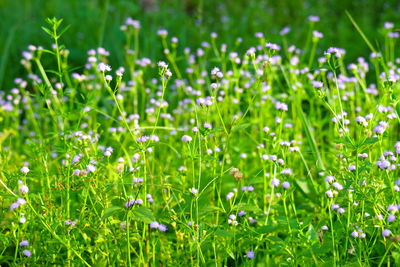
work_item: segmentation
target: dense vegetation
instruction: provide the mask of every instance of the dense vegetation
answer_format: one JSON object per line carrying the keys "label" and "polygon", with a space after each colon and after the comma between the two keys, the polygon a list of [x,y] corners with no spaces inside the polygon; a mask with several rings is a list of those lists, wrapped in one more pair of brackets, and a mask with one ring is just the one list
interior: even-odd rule
{"label": "dense vegetation", "polygon": [[[330,6],[314,6],[304,1],[282,2],[273,8],[256,1],[219,4],[214,10],[211,1],[187,2],[182,6],[168,2],[152,6],[124,1],[107,2],[97,7],[92,1],[55,1],[42,7],[32,6],[41,15],[57,15],[62,7],[66,20],[41,18],[39,25],[1,25],[3,34],[7,33],[0,65],[0,184],[0,264],[14,266],[148,266],[189,266],[194,265],[237,266],[304,266],[361,266],[400,265],[400,230],[398,217],[400,182],[398,171],[400,148],[399,124],[400,60],[397,48],[399,33],[394,23],[381,20],[385,16],[396,19],[396,4],[376,7],[384,11],[380,18],[351,12],[339,17],[335,26],[328,26],[335,18],[323,16]],[[96,26],[66,19],[73,16],[93,16]],[[12,20],[15,3],[5,1],[2,13]],[[32,34],[48,38],[24,44]],[[329,11],[341,13],[338,6]],[[275,20],[277,25],[262,26]],[[293,26],[302,21],[301,28]]]}

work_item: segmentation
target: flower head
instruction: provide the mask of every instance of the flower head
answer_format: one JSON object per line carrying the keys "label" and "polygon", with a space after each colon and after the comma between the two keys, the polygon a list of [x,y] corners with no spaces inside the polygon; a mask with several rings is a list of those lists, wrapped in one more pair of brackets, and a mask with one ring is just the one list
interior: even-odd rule
{"label": "flower head", "polygon": [[382,232],[382,236],[385,237],[389,236],[391,233],[392,232],[388,229],[384,229]]}
{"label": "flower head", "polygon": [[279,186],[280,182],[280,180],[276,178],[272,178],[274,179],[271,179],[271,184],[274,188],[275,187]]}
{"label": "flower head", "polygon": [[246,257],[250,259],[253,259],[254,257],[254,251],[250,250],[248,251],[247,252]]}
{"label": "flower head", "polygon": [[21,172],[24,174],[26,174],[31,170],[26,166],[25,166],[21,168]]}
{"label": "flower head", "polygon": [[195,188],[191,188],[190,191],[193,195],[196,195],[198,192],[199,191]]}
{"label": "flower head", "polygon": [[19,243],[19,244],[21,247],[26,246],[30,245],[28,244],[30,243],[26,240],[24,240]]}
{"label": "flower head", "polygon": [[187,135],[183,135],[185,136],[182,136],[182,141],[185,142],[191,142],[192,141],[192,137]]}
{"label": "flower head", "polygon": [[290,183],[286,181],[282,183],[282,186],[286,189],[288,189],[290,187]]}
{"label": "flower head", "polygon": [[31,252],[28,250],[23,250],[23,253],[26,257],[30,257],[31,256]]}
{"label": "flower head", "polygon": [[111,67],[108,65],[102,62],[98,64],[98,70],[101,72],[111,71]]}

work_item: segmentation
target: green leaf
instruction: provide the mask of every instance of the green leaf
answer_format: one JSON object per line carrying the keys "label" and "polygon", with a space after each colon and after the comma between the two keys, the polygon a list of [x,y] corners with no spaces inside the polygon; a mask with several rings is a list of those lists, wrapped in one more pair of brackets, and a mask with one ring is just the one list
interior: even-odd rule
{"label": "green leaf", "polygon": [[314,228],[312,224],[310,224],[307,234],[307,239],[313,243],[318,242],[319,240],[318,235]]}
{"label": "green leaf", "polygon": [[236,205],[231,209],[234,210],[243,210],[249,212],[261,213],[262,212],[260,208],[254,205],[243,203],[241,203]]}
{"label": "green leaf", "polygon": [[233,237],[233,234],[229,232],[219,229],[215,231],[215,235],[222,237]]}
{"label": "green leaf", "polygon": [[228,254],[231,258],[235,260],[235,256],[233,252],[228,248],[226,249],[228,250],[226,250]]}
{"label": "green leaf", "polygon": [[53,51],[46,49],[41,50],[46,53],[53,54],[51,55],[56,55]]}
{"label": "green leaf", "polygon": [[138,220],[146,223],[150,223],[155,221],[155,219],[150,209],[149,209],[145,207],[140,207],[134,210],[133,211],[132,217],[134,220]]}
{"label": "green leaf", "polygon": [[379,138],[377,137],[369,137],[362,143],[365,144],[373,144],[379,141]]}
{"label": "green leaf", "polygon": [[279,227],[271,225],[266,225],[268,226],[262,226],[257,228],[256,231],[257,232],[260,234],[268,234],[273,232]]}
{"label": "green leaf", "polygon": [[213,213],[217,211],[223,212],[222,211],[224,210],[221,208],[216,206],[212,206],[210,205],[208,206],[207,206],[201,209],[201,211],[199,215],[201,217],[211,213]]}
{"label": "green leaf", "polygon": [[42,26],[42,28],[46,33],[52,37],[53,37],[53,33],[48,29],[47,28]]}
{"label": "green leaf", "polygon": [[59,75],[58,71],[52,70],[48,69],[50,70],[46,70],[46,72],[55,74],[55,75],[59,76],[60,74]]}
{"label": "green leaf", "polygon": [[69,29],[71,25],[69,25],[65,27],[58,35],[58,37],[60,37]]}
{"label": "green leaf", "polygon": [[400,265],[400,253],[395,251],[392,252],[392,257],[393,257],[395,261],[395,265],[398,266]]}
{"label": "green leaf", "polygon": [[105,211],[103,216],[101,220],[103,220],[113,215],[122,210],[122,207],[116,206],[110,206],[112,207],[108,207]]}

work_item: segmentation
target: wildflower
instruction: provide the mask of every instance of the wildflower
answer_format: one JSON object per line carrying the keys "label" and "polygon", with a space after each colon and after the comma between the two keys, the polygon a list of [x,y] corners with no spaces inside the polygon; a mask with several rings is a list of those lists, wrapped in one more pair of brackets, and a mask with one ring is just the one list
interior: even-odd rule
{"label": "wildflower", "polygon": [[266,42],[265,47],[272,49],[270,50],[280,51],[281,47],[279,45],[272,43],[267,43]]}
{"label": "wildflower", "polygon": [[168,35],[168,31],[165,29],[161,29],[157,31],[157,35],[161,36],[159,37],[164,37],[164,38]]}
{"label": "wildflower", "polygon": [[248,217],[249,222],[252,224],[256,223],[257,221],[257,220],[251,217]]}
{"label": "wildflower", "polygon": [[322,230],[327,231],[330,229],[325,225],[321,227]]}
{"label": "wildflower", "polygon": [[385,131],[385,127],[384,127],[380,125],[376,125],[373,130],[373,131],[379,135],[383,134]]}
{"label": "wildflower", "polygon": [[23,216],[22,216],[19,221],[21,224],[25,223],[26,222],[26,218]]}
{"label": "wildflower", "polygon": [[21,198],[18,198],[17,201],[18,204],[21,205],[25,205],[27,203],[25,199]]}
{"label": "wildflower", "polygon": [[66,220],[68,221],[65,221],[64,225],[68,225],[75,226],[75,222],[70,220]]}
{"label": "wildflower", "polygon": [[332,211],[333,210],[340,208],[339,204],[332,204],[331,207]]}
{"label": "wildflower", "polygon": [[191,142],[192,141],[192,137],[188,136],[189,135],[185,135],[182,137],[182,141],[185,142]]}
{"label": "wildflower", "polygon": [[364,159],[368,158],[368,154],[366,153],[361,153],[357,155],[359,156],[357,157]]}
{"label": "wildflower", "polygon": [[98,69],[100,72],[111,71],[111,67],[108,65],[102,62],[98,64]]}
{"label": "wildflower", "polygon": [[276,102],[275,107],[277,110],[288,111],[288,107],[286,103],[281,102],[277,101],[279,102]]}
{"label": "wildflower", "polygon": [[314,88],[323,88],[323,82],[319,81],[312,81],[312,84]]}
{"label": "wildflower", "polygon": [[356,170],[356,166],[354,165],[349,165],[349,169],[348,167],[349,171],[353,171]]}
{"label": "wildflower", "polygon": [[388,211],[390,212],[394,212],[394,213],[398,211],[398,206],[393,204],[391,204],[390,206],[389,204]]}
{"label": "wildflower", "polygon": [[394,27],[394,24],[390,22],[385,22],[384,25],[385,30],[386,29],[390,29]]}
{"label": "wildflower", "polygon": [[151,223],[150,222],[150,227],[151,229],[158,228],[159,227],[159,223],[156,221]]}
{"label": "wildflower", "polygon": [[26,174],[30,171],[28,167],[26,166],[25,166],[21,168],[21,172],[24,174]]}
{"label": "wildflower", "polygon": [[208,129],[212,129],[212,125],[211,124],[206,122],[205,124],[204,122],[204,128]]}
{"label": "wildflower", "polygon": [[165,73],[165,75],[168,79],[169,78],[172,76],[172,73],[168,68]]}
{"label": "wildflower", "polygon": [[88,164],[86,169],[88,173],[96,171],[97,168],[93,165],[92,164]]}
{"label": "wildflower", "polygon": [[122,67],[121,67],[117,69],[116,74],[117,76],[122,77],[124,72],[125,72],[125,69]]}
{"label": "wildflower", "polygon": [[390,214],[387,219],[388,221],[388,222],[392,223],[396,218],[396,216],[392,214]]}
{"label": "wildflower", "polygon": [[196,195],[198,192],[199,191],[195,188],[191,188],[189,191],[194,195]]}
{"label": "wildflower", "polygon": [[133,200],[128,201],[125,203],[125,207],[128,208],[132,206],[133,204],[134,206],[135,200],[131,199]]}
{"label": "wildflower", "polygon": [[256,38],[263,38],[264,36],[262,32],[256,32],[255,35]]}
{"label": "wildflower", "polygon": [[227,200],[229,201],[234,195],[234,193],[233,192],[229,192],[226,197]]}
{"label": "wildflower", "polygon": [[274,179],[271,179],[271,184],[274,188],[275,187],[279,186],[280,182],[280,180],[276,178],[272,178]]}
{"label": "wildflower", "polygon": [[241,210],[240,212],[239,210],[238,216],[240,216],[240,217],[245,215],[247,213],[245,211]]}
{"label": "wildflower", "polygon": [[167,226],[163,224],[161,224],[158,226],[158,230],[159,230],[164,232],[168,230]]}
{"label": "wildflower", "polygon": [[240,170],[236,168],[232,168],[230,172],[230,175],[234,177],[237,180],[239,180],[243,178],[243,174],[239,171]]}
{"label": "wildflower", "polygon": [[333,198],[333,191],[331,190],[329,190],[324,193],[326,194],[328,198]]}
{"label": "wildflower", "polygon": [[330,175],[329,175],[325,178],[325,182],[332,183],[334,180],[334,176]]}
{"label": "wildflower", "polygon": [[291,169],[290,168],[286,168],[280,172],[282,173],[280,174],[290,175],[294,174],[293,173]]}
{"label": "wildflower", "polygon": [[392,232],[388,229],[384,229],[382,232],[382,236],[384,237],[388,237],[391,233]]}
{"label": "wildflower", "polygon": [[285,188],[283,189],[288,189],[290,187],[290,183],[286,181],[282,183],[282,186]]}
{"label": "wildflower", "polygon": [[359,234],[356,230],[352,232],[351,235],[351,236],[355,238],[359,236]]}
{"label": "wildflower", "polygon": [[280,35],[283,36],[289,33],[291,29],[290,27],[285,27],[280,31]]}
{"label": "wildflower", "polygon": [[319,16],[310,15],[308,18],[309,21],[312,22],[318,22],[320,20]]}
{"label": "wildflower", "polygon": [[168,68],[168,64],[167,64],[163,61],[159,61],[157,65],[158,65],[159,68],[163,69],[167,69]]}
{"label": "wildflower", "polygon": [[26,246],[30,245],[28,244],[30,243],[26,240],[24,240],[19,243],[19,244],[21,247]]}
{"label": "wildflower", "polygon": [[343,189],[343,187],[340,183],[336,182],[333,182],[332,185],[334,187],[338,190],[339,190],[339,191]]}
{"label": "wildflower", "polygon": [[31,252],[28,250],[23,250],[23,253],[26,257],[30,257],[31,256]]}
{"label": "wildflower", "polygon": [[19,188],[20,192],[23,194],[24,194],[28,193],[29,189],[28,186],[24,185],[21,185]]}
{"label": "wildflower", "polygon": [[341,214],[343,214],[345,211],[345,209],[343,208],[339,208],[337,211]]}
{"label": "wildflower", "polygon": [[247,252],[246,257],[250,259],[253,259],[254,257],[254,251],[250,250],[248,251]]}
{"label": "wildflower", "polygon": [[322,33],[315,30],[311,33],[313,33],[313,37],[316,39],[320,39],[323,38],[323,34]]}
{"label": "wildflower", "polygon": [[214,67],[211,72],[211,75],[215,76],[221,79],[222,77],[223,79],[223,74],[220,70],[219,68],[215,67]]}
{"label": "wildflower", "polygon": [[391,165],[389,161],[384,159],[384,160],[377,161],[375,164],[381,169],[383,170],[388,169]]}
{"label": "wildflower", "polygon": [[72,164],[75,164],[76,163],[81,159],[82,155],[80,152],[79,154],[74,156],[72,160]]}

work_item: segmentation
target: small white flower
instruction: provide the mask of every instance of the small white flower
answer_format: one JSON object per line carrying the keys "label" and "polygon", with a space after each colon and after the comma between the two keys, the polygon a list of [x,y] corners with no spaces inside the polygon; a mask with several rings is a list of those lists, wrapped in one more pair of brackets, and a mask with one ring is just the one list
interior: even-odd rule
{"label": "small white flower", "polygon": [[21,172],[24,174],[26,174],[30,171],[28,167],[26,166],[25,166],[21,168]]}

